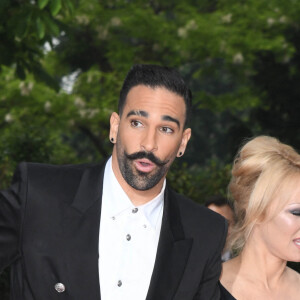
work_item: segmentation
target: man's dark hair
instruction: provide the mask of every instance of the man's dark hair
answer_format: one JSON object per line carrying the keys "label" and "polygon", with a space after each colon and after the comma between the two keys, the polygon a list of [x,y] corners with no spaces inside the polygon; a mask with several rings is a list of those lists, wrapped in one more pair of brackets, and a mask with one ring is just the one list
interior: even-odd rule
{"label": "man's dark hair", "polygon": [[127,95],[132,88],[138,85],[144,85],[153,88],[159,87],[163,87],[170,91],[184,98],[186,109],[185,128],[191,117],[192,93],[188,88],[183,79],[178,72],[174,69],[168,67],[156,65],[139,64],[133,66],[128,73],[124,81],[120,94],[118,109],[120,115],[122,114],[123,110],[126,100]]}
{"label": "man's dark hair", "polygon": [[220,195],[213,195],[206,199],[206,200],[204,204],[207,207],[212,204],[213,204],[219,207],[226,205],[228,205],[232,210],[232,206],[230,202],[224,197]]}

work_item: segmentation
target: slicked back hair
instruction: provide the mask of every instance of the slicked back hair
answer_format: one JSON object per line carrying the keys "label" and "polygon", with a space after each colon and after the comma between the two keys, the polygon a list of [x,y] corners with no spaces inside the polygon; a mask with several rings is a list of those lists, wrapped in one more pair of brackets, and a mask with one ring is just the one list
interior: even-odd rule
{"label": "slicked back hair", "polygon": [[139,85],[144,85],[152,88],[161,87],[165,88],[170,91],[180,96],[184,99],[186,109],[185,128],[191,117],[192,94],[181,76],[175,69],[163,66],[155,65],[141,64],[137,64],[132,67],[128,73],[124,81],[120,94],[119,102],[118,107],[119,114],[122,115],[124,106],[126,102],[127,95],[132,88]]}

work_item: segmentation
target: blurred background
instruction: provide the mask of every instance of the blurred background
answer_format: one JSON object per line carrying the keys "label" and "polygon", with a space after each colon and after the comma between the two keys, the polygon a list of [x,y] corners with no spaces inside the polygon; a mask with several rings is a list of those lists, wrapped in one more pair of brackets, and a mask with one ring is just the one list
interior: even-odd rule
{"label": "blurred background", "polygon": [[[168,177],[171,184],[178,191],[201,203],[209,196],[216,194],[226,195],[232,160],[237,150],[248,137],[264,134],[274,136],[300,150],[300,1],[294,0],[151,0],[0,0],[0,188],[7,188],[16,165],[21,161],[31,161],[58,164],[97,162],[110,155],[112,148],[108,138],[110,112],[116,111],[119,91],[127,71],[134,63],[152,63],[175,67],[183,76],[194,94],[192,126],[193,135],[185,155],[177,161]],[[0,299],[7,299],[7,272],[0,279]]]}

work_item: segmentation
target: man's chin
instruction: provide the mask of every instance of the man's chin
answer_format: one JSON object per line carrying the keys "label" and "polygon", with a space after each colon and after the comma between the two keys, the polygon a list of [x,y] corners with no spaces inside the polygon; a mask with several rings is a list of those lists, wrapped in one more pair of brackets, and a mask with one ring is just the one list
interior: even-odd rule
{"label": "man's chin", "polygon": [[155,180],[154,181],[152,176],[152,178],[149,178],[150,173],[144,173],[140,172],[135,176],[135,180],[131,180],[133,181],[128,180],[127,183],[133,188],[139,191],[146,191],[151,189],[157,185],[159,181]]}
{"label": "man's chin", "polygon": [[144,178],[147,177],[152,176],[150,175],[154,172],[145,172],[138,170],[136,170],[136,176],[140,176]]}

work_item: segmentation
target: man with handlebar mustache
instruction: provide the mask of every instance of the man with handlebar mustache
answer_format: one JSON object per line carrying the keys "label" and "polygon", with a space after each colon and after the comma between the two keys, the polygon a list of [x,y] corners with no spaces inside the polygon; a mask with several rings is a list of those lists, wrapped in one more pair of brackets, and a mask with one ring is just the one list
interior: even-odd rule
{"label": "man with handlebar mustache", "polygon": [[49,299],[96,300],[166,300],[219,299],[218,279],[221,271],[221,255],[227,232],[227,222],[220,216],[171,190],[166,182],[166,175],[174,159],[183,155],[191,135],[191,129],[187,127],[191,111],[191,93],[180,75],[171,68],[153,65],[134,65],[128,73],[120,93],[118,113],[113,112],[110,119],[110,140],[113,145],[112,155],[104,164],[61,166],[27,163],[22,163],[16,171],[11,188],[0,194],[0,270],[11,264],[11,300]]}

